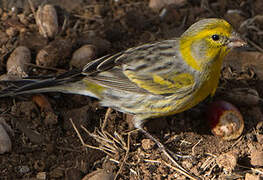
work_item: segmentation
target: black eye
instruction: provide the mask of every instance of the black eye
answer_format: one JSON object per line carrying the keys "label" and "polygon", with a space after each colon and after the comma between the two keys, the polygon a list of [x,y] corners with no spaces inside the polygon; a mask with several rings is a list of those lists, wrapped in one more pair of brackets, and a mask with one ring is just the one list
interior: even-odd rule
{"label": "black eye", "polygon": [[220,39],[219,35],[215,34],[213,36],[212,34],[212,38],[214,41],[218,41]]}

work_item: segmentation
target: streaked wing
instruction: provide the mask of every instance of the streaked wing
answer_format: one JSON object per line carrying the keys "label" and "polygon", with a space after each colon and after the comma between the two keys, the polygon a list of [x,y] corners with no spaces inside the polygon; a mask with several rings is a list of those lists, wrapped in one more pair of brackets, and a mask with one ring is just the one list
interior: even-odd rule
{"label": "streaked wing", "polygon": [[195,80],[194,76],[181,58],[180,53],[179,55],[177,40],[168,40],[152,44],[148,44],[126,50],[126,51],[110,56],[106,56],[87,64],[83,70],[83,74],[90,75],[91,79],[104,86],[117,89],[141,93],[149,93],[166,96],[177,93],[182,94],[192,90],[195,85]]}
{"label": "streaked wing", "polygon": [[122,69],[118,67],[115,67],[107,71],[103,72],[100,73],[95,76],[86,78],[90,79],[96,83],[97,83],[105,87],[112,88],[119,90],[122,90],[130,92],[143,93],[149,93],[148,91],[144,89],[139,87],[136,83],[131,82],[125,74],[124,76]]}

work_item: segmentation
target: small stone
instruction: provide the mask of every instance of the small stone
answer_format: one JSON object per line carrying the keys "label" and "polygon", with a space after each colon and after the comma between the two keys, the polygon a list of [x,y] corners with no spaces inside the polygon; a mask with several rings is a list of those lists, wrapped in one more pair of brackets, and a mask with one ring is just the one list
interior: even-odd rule
{"label": "small stone", "polygon": [[166,6],[170,6],[173,5],[179,7],[180,7],[186,4],[188,2],[185,0],[150,0],[149,3],[149,7],[155,11],[159,11],[161,9]]}
{"label": "small stone", "polygon": [[152,140],[148,139],[143,139],[142,142],[142,146],[144,150],[149,150],[153,148],[155,144]]}
{"label": "small stone", "polygon": [[11,27],[7,29],[6,28],[6,33],[9,37],[13,37],[17,35],[18,32],[15,28]]}
{"label": "small stone", "polygon": [[160,11],[158,10],[162,9],[165,4],[163,1],[159,0],[150,0],[149,3],[149,7],[155,11]]}
{"label": "small stone", "polygon": [[251,152],[251,164],[254,166],[263,166],[263,151],[255,149],[254,148]]}
{"label": "small stone", "polygon": [[39,172],[36,176],[37,179],[42,180],[46,180],[47,176],[46,172]]}
{"label": "small stone", "polygon": [[246,173],[245,178],[245,180],[260,180],[260,177],[259,176],[248,173]]}
{"label": "small stone", "polygon": [[97,170],[92,172],[86,175],[82,180],[113,180],[114,178],[114,174],[110,173],[108,173],[104,170],[103,169],[99,169]]}
{"label": "small stone", "polygon": [[11,54],[7,61],[6,69],[7,69],[8,74],[15,75],[19,77],[25,77],[27,76],[28,64],[31,60],[31,53],[29,49],[27,47],[23,46],[18,46]]}
{"label": "small stone", "polygon": [[193,166],[193,162],[188,160],[189,159],[182,161],[183,168],[184,167],[188,168],[186,169],[191,169]]}
{"label": "small stone", "polygon": [[6,119],[4,117],[0,117],[0,123],[4,128],[8,134],[9,135],[14,136],[14,132],[10,125],[6,123]]}
{"label": "small stone", "polygon": [[18,166],[18,172],[22,174],[25,174],[29,172],[30,170],[28,166],[26,165],[22,165],[24,166]]}
{"label": "small stone", "polygon": [[29,22],[25,14],[19,14],[17,15],[18,17],[20,22],[24,24],[24,25],[28,25],[29,23]]}
{"label": "small stone", "polygon": [[69,39],[65,39],[57,38],[44,47],[37,53],[36,60],[36,64],[40,66],[49,67],[55,67],[59,65],[64,65],[69,62],[67,62],[68,57],[71,55],[72,45],[73,45],[71,41]]}
{"label": "small stone", "polygon": [[10,138],[5,129],[3,125],[1,123],[0,126],[0,154],[5,154],[3,153],[9,152],[11,151],[12,145]]}
{"label": "small stone", "polygon": [[54,38],[55,36],[58,32],[58,19],[55,7],[53,5],[47,4],[43,6],[39,6],[38,10],[36,13],[36,22],[39,28],[39,30],[40,34],[44,36],[46,38]]}
{"label": "small stone", "polygon": [[80,69],[82,68],[88,63],[95,58],[96,54],[96,47],[92,45],[85,45],[81,47],[74,52],[72,58],[70,62],[70,65]]}
{"label": "small stone", "polygon": [[223,169],[226,174],[230,174],[235,168],[237,164],[237,158],[238,158],[236,154],[237,153],[232,152],[228,152],[223,154],[222,154],[216,158],[216,162],[219,167]]}
{"label": "small stone", "polygon": [[9,15],[5,12],[3,13],[2,14],[1,19],[2,21],[6,21],[9,17]]}

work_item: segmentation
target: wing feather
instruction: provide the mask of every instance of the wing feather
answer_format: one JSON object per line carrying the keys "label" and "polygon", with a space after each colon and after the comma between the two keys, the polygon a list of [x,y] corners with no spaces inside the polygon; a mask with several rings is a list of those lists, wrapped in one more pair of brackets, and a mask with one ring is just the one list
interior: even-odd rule
{"label": "wing feather", "polygon": [[195,75],[182,59],[178,49],[178,40],[167,40],[153,44],[146,44],[135,48],[131,48],[127,50],[112,56],[105,56],[86,65],[83,70],[83,74],[89,74],[93,73],[91,77],[93,81],[107,87],[131,92],[142,93],[148,93],[166,96],[177,93],[182,94],[190,92],[195,85]]}

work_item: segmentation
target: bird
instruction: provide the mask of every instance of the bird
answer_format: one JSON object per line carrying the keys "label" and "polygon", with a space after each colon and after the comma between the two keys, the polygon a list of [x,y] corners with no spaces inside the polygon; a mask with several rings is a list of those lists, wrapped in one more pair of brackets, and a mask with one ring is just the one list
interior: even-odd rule
{"label": "bird", "polygon": [[121,112],[133,115],[133,125],[154,141],[166,154],[165,149],[161,143],[143,128],[143,125],[148,119],[177,114],[193,107],[209,96],[213,96],[218,86],[222,64],[225,56],[234,48],[245,46],[246,42],[236,33],[231,25],[226,20],[218,18],[208,18],[197,21],[192,25],[179,37],[152,43],[145,44],[125,50],[116,54],[103,56],[88,63],[81,71],[73,72],[69,72],[58,76],[45,79],[24,79],[11,82],[11,85],[0,91],[0,97],[15,96],[26,94],[49,92],[58,92],[85,95],[96,98],[100,101],[100,105],[114,109]]}

